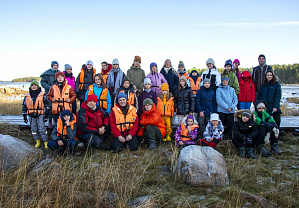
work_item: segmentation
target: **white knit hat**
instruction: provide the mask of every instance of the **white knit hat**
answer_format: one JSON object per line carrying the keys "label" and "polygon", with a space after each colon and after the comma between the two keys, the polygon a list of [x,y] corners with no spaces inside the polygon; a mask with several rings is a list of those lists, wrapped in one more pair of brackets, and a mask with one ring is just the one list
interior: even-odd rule
{"label": "white knit hat", "polygon": [[210,116],[210,121],[216,120],[219,121],[220,119],[219,120],[219,115],[216,113],[212,113]]}
{"label": "white knit hat", "polygon": [[144,81],[144,85],[147,83],[151,84],[151,80],[149,78],[145,78]]}

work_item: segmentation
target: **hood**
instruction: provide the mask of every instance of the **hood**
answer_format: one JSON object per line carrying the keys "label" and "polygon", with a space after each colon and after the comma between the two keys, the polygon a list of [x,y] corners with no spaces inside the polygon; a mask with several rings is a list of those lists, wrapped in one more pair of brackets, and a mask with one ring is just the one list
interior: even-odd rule
{"label": "hood", "polygon": [[[72,122],[73,120],[77,120],[76,119],[72,113],[70,116],[70,122]],[[60,117],[64,126],[65,122],[64,118],[60,115]]]}
{"label": "hood", "polygon": [[241,75],[241,78],[244,79],[248,78],[252,79],[252,76],[251,76],[249,71],[243,71]]}
{"label": "hood", "polygon": [[[186,120],[188,116],[185,116],[181,121],[181,122],[185,127],[186,125]],[[193,125],[198,125],[198,123],[194,117],[194,121]]]}
{"label": "hood", "polygon": [[[168,93],[166,99],[167,101],[173,97],[171,92],[168,91]],[[157,96],[163,101],[163,97],[162,92]]]}
{"label": "hood", "polygon": [[104,74],[106,74],[110,72],[112,68],[112,64],[109,63],[107,64],[108,66],[107,70],[103,70],[103,68],[101,69],[101,73]]}
{"label": "hood", "polygon": [[[236,111],[234,115],[235,120],[237,123],[240,118],[241,120],[242,114],[244,110],[238,110],[240,111]],[[251,112],[251,117],[249,121],[253,119],[254,119],[255,115],[254,116],[253,112]]]}
{"label": "hood", "polygon": [[96,112],[101,109],[97,106],[96,107],[95,111],[94,111],[87,105],[87,101],[85,101],[81,104],[81,108],[82,108],[89,112],[94,113],[92,112]]}
{"label": "hood", "polygon": [[264,103],[266,107],[266,111],[267,109],[267,103],[263,100],[259,100],[254,103],[254,108],[256,112],[257,110],[257,105],[262,102],[264,102]]}

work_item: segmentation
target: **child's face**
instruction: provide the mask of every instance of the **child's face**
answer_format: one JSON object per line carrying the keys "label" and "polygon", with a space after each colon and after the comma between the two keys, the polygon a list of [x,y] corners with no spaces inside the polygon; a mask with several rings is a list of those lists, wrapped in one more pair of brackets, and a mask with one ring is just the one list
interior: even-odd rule
{"label": "child's face", "polygon": [[212,63],[208,63],[207,66],[208,69],[213,69],[214,67]]}
{"label": "child's face", "polygon": [[33,89],[33,91],[38,89],[38,86],[36,84],[32,84],[30,88],[32,91]]}
{"label": "child's face", "polygon": [[157,72],[157,66],[154,65],[151,69],[152,72]]}
{"label": "child's face", "polygon": [[192,76],[197,76],[197,72],[192,72]]}
{"label": "child's face", "polygon": [[97,75],[95,78],[95,84],[99,86],[102,84],[101,81],[101,80]]}
{"label": "child's face", "polygon": [[273,78],[273,74],[270,72],[269,71],[266,75],[266,79],[269,81],[271,81]]}
{"label": "child's face", "polygon": [[185,87],[186,83],[182,78],[179,82],[182,87]]}
{"label": "child's face", "polygon": [[63,118],[65,121],[69,121],[70,119],[70,115],[64,115]]}
{"label": "child's face", "polygon": [[116,69],[120,68],[119,67],[119,65],[117,64],[113,64],[113,68]]}
{"label": "child's face", "polygon": [[236,61],[233,65],[235,69],[239,67],[237,66],[241,65],[237,62]]}
{"label": "child's face", "polygon": [[147,83],[145,85],[145,89],[150,89],[151,88],[151,84]]}
{"label": "child's face", "polygon": [[108,68],[107,64],[103,63],[102,65],[102,69],[105,70],[109,69]]}
{"label": "child's face", "polygon": [[146,106],[145,104],[145,109],[146,111],[150,111],[151,110],[153,105],[151,105],[147,104]]}
{"label": "child's face", "polygon": [[194,122],[193,119],[189,119],[188,118],[187,123],[189,126],[193,125]]}
{"label": "child's face", "polygon": [[242,121],[244,122],[248,122],[249,120],[250,119],[246,116],[242,116]]}
{"label": "child's face", "polygon": [[228,81],[226,79],[222,81],[222,85],[225,86],[229,85],[228,84]]}
{"label": "child's face", "polygon": [[168,93],[168,91],[164,90],[162,91],[162,95],[167,95]]}
{"label": "child's face", "polygon": [[125,81],[123,84],[124,89],[125,88],[129,88],[130,84],[130,82],[129,81]]}
{"label": "child's face", "polygon": [[62,75],[58,75],[57,78],[57,82],[61,83],[64,82],[64,77]]}
{"label": "child's face", "polygon": [[140,65],[141,64],[137,61],[135,61],[134,64],[135,67],[139,67]]}
{"label": "child's face", "polygon": [[226,65],[225,68],[227,71],[231,71],[232,67],[230,65]]}
{"label": "child's face", "polygon": [[218,120],[212,120],[211,122],[213,126],[218,126],[219,122]]}
{"label": "child's face", "polygon": [[259,111],[263,112],[263,111],[267,110],[263,107],[259,107],[258,110]]}
{"label": "child's face", "polygon": [[210,82],[205,82],[204,85],[205,88],[210,88]]}
{"label": "child's face", "polygon": [[182,66],[181,66],[177,69],[180,71],[184,71],[184,67]]}
{"label": "child's face", "polygon": [[65,71],[69,74],[73,73],[72,72],[72,68],[67,69]]}

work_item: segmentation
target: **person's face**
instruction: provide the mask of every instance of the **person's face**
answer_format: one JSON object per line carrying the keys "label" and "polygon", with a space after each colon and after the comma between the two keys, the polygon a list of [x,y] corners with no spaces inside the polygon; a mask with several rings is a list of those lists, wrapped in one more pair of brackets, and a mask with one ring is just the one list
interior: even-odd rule
{"label": "person's face", "polygon": [[152,72],[157,72],[157,66],[154,65],[151,69]]}
{"label": "person's face", "polygon": [[226,65],[225,68],[227,71],[231,71],[232,67],[230,65]]}
{"label": "person's face", "polygon": [[162,91],[162,95],[167,95],[168,93],[168,91],[164,90]]}
{"label": "person's face", "polygon": [[95,84],[99,86],[102,84],[101,80],[97,75],[95,78]]}
{"label": "person's face", "polygon": [[147,104],[145,106],[145,110],[148,111],[150,111],[151,110],[153,105]]}
{"label": "person's face", "polygon": [[169,60],[168,59],[165,63],[165,67],[168,68],[172,67],[171,66],[171,61]]}
{"label": "person's face", "polygon": [[88,65],[86,66],[88,70],[90,70],[94,67],[90,64],[86,64]]}
{"label": "person's face", "polygon": [[260,57],[258,60],[260,65],[261,65],[261,66],[265,64],[265,58],[264,57]]}
{"label": "person's face", "polygon": [[186,83],[182,78],[179,82],[182,87],[185,87]]}
{"label": "person's face", "polygon": [[213,69],[214,67],[212,63],[208,63],[207,66],[208,69]]}
{"label": "person's face", "polygon": [[123,107],[125,107],[127,102],[125,98],[120,98],[118,101],[119,105]]}
{"label": "person's face", "polygon": [[204,85],[205,88],[210,88],[210,82],[205,82]]}
{"label": "person's face", "polygon": [[184,67],[183,66],[179,66],[178,70],[179,68],[179,71],[184,71]]}
{"label": "person's face", "polygon": [[193,123],[193,119],[189,119],[188,118],[187,123],[189,126],[193,125],[194,121]]}
{"label": "person's face", "polygon": [[212,121],[211,122],[213,126],[218,126],[219,122],[218,120],[214,120]]}
{"label": "person's face", "polygon": [[222,84],[223,86],[227,86],[228,85],[228,81],[226,79],[224,80],[223,80]]}
{"label": "person's face", "polygon": [[240,64],[237,62],[236,61],[233,65],[236,70],[238,68]]}
{"label": "person's face", "polygon": [[116,69],[120,68],[119,67],[119,65],[117,64],[113,64],[113,68]]}
{"label": "person's face", "polygon": [[88,104],[88,106],[92,107],[90,108],[95,108],[96,106],[96,102],[92,101],[89,101]]}
{"label": "person's face", "polygon": [[150,89],[151,88],[151,84],[147,83],[145,85],[145,89]]}
{"label": "person's face", "polygon": [[69,74],[73,73],[72,72],[72,68],[67,69],[65,71]]}
{"label": "person's face", "polygon": [[64,82],[64,77],[62,75],[58,75],[57,78],[57,82],[61,83]]}
{"label": "person's face", "polygon": [[137,61],[135,61],[134,64],[135,67],[139,67],[140,65],[141,64]]}
{"label": "person's face", "polygon": [[38,86],[36,84],[32,84],[30,88],[32,91],[33,89],[33,91],[38,89]]}
{"label": "person's face", "polygon": [[103,63],[102,65],[102,69],[105,70],[107,70],[108,67],[107,64]]}
{"label": "person's face", "polygon": [[123,84],[124,89],[125,88],[128,88],[130,86],[130,82],[129,81],[125,81]]}
{"label": "person's face", "polygon": [[197,76],[197,72],[192,72],[192,76]]}
{"label": "person's face", "polygon": [[69,121],[70,119],[70,115],[64,115],[63,118],[65,121]]}
{"label": "person's face", "polygon": [[264,107],[260,107],[259,106],[258,111],[262,112],[266,110]]}
{"label": "person's face", "polygon": [[273,74],[270,72],[269,71],[266,75],[266,79],[269,81],[271,81],[273,78]]}
{"label": "person's face", "polygon": [[52,69],[57,70],[59,66],[57,65],[59,64],[54,64],[52,67]]}
{"label": "person's face", "polygon": [[244,122],[248,122],[250,118],[249,118],[246,116],[242,116],[242,121]]}

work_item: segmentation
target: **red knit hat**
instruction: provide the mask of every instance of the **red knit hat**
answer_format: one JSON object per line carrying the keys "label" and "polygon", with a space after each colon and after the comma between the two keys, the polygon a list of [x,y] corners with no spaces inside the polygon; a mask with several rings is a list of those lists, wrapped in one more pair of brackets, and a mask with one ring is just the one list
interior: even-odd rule
{"label": "red knit hat", "polygon": [[57,80],[57,77],[60,75],[64,77],[65,79],[65,74],[63,72],[59,71],[55,74],[55,80]]}
{"label": "red knit hat", "polygon": [[97,102],[97,96],[95,95],[88,95],[87,102],[87,103],[91,101]]}

